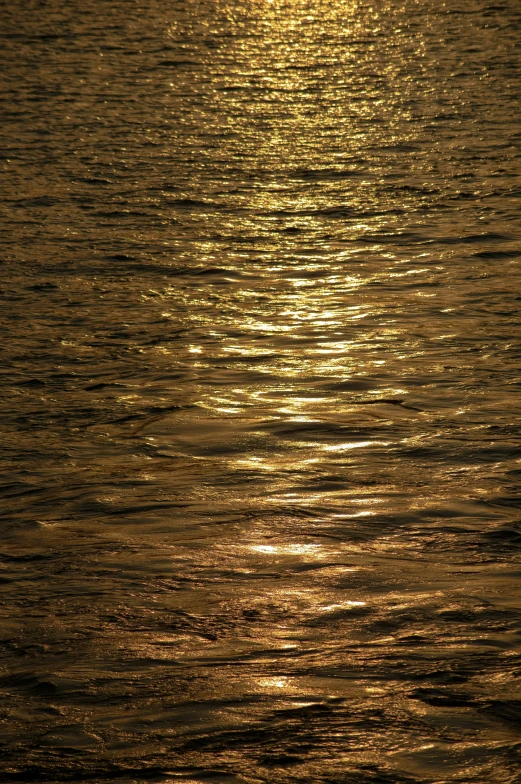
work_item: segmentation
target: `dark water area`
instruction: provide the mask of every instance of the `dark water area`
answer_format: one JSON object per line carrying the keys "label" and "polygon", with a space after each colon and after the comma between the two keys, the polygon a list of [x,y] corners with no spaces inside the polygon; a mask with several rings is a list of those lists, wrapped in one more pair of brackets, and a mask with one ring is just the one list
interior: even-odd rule
{"label": "dark water area", "polygon": [[1,207],[1,411],[2,447],[0,546],[0,775],[2,782],[182,782],[186,784],[521,784],[521,273],[521,131],[520,96],[521,6],[517,0],[187,0],[27,0],[0,4]]}

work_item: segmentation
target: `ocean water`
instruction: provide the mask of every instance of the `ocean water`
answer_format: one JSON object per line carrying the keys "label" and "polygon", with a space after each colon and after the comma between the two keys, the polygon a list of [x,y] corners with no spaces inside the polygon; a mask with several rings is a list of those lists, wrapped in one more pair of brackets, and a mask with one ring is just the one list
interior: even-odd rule
{"label": "ocean water", "polygon": [[28,0],[0,5],[1,188],[0,201],[2,503],[0,533],[0,769],[3,782],[182,782],[186,784],[519,784],[521,780],[521,318],[521,150],[520,89],[521,7],[518,0]]}

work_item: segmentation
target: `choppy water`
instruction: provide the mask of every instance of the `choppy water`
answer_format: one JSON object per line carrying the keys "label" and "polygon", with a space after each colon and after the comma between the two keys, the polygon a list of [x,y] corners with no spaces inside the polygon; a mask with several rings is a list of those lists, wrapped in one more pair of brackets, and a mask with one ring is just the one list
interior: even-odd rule
{"label": "choppy water", "polygon": [[0,765],[4,781],[370,784],[423,783],[507,784],[521,781],[521,525],[520,116],[521,7],[516,0],[292,0],[71,0],[2,4],[2,346],[1,700]]}

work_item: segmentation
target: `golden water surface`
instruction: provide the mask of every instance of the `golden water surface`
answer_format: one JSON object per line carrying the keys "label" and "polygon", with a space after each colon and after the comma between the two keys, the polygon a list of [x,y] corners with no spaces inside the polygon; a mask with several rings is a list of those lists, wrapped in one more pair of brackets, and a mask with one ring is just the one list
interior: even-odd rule
{"label": "golden water surface", "polygon": [[169,782],[235,784],[519,784],[521,780],[520,440],[521,345],[519,64],[521,7],[515,0],[52,0],[1,4],[2,187],[1,192],[2,459],[0,549],[0,769],[5,782]]}

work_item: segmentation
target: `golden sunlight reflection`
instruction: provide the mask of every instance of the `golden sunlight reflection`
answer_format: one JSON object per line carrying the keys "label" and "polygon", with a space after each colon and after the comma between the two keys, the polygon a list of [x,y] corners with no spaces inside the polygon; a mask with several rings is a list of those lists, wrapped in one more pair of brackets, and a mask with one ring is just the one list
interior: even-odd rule
{"label": "golden sunlight reflection", "polygon": [[318,611],[329,612],[333,612],[347,608],[356,607],[361,607],[366,605],[366,601],[349,601],[349,600],[342,603],[337,603],[318,607]]}
{"label": "golden sunlight reflection", "polygon": [[260,678],[257,680],[257,684],[263,691],[280,690],[285,689],[283,690],[294,689],[298,685],[294,683],[294,679],[287,677],[269,677],[267,678]]}
{"label": "golden sunlight reflection", "polygon": [[298,555],[311,555],[315,557],[320,557],[322,554],[322,550],[321,545],[315,544],[282,544],[280,545],[254,545],[250,546],[251,551],[269,555],[287,555],[291,556]]}
{"label": "golden sunlight reflection", "polygon": [[341,452],[356,449],[361,449],[370,446],[389,446],[391,442],[375,441],[362,441],[358,442],[352,442],[329,445],[325,445],[321,447],[324,452]]}
{"label": "golden sunlight reflection", "polygon": [[9,139],[2,161],[2,339],[0,589],[0,772],[17,781],[217,781],[223,784],[371,784],[400,781],[495,784],[519,780],[521,699],[519,583],[521,445],[519,435],[520,381],[519,106],[516,67],[521,27],[520,0],[151,0],[40,2],[3,3],[0,96]]}

